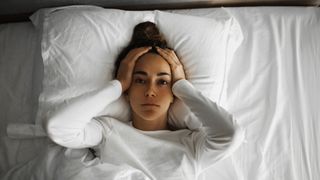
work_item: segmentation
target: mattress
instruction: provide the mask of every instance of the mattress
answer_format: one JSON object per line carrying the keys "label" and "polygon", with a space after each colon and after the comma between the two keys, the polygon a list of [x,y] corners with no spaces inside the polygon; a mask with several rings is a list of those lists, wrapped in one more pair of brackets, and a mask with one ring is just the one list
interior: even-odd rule
{"label": "mattress", "polygon": [[[304,179],[315,180],[320,178],[320,159],[319,155],[320,147],[320,124],[319,119],[320,93],[320,9],[315,7],[243,7],[239,8],[223,8],[229,13],[236,18],[242,28],[244,39],[233,60],[229,62],[227,67],[228,71],[223,93],[219,103],[235,116],[238,121],[246,130],[246,140],[232,156],[214,165],[203,174],[204,179],[235,180],[268,180],[272,179],[291,180],[299,180]],[[0,24],[0,132],[0,178],[11,168],[27,164],[51,143],[40,131],[37,137],[19,132],[18,135],[6,133],[8,123],[24,123],[25,131],[37,132],[32,125],[36,115],[43,73],[42,62],[40,56],[40,43],[36,30],[30,22]],[[217,15],[217,8],[207,8],[209,9],[181,10],[171,10],[174,12],[208,17]]]}

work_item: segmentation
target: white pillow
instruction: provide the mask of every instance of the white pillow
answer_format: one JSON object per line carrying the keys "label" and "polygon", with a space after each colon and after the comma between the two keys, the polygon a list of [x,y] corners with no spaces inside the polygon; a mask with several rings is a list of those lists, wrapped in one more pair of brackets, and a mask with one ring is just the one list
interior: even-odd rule
{"label": "white pillow", "polygon": [[[120,51],[127,45],[131,37],[134,26],[142,21],[155,21],[171,47],[174,48],[184,65],[187,77],[192,84],[213,100],[217,100],[222,91],[225,75],[226,63],[240,43],[241,38],[233,38],[242,36],[240,30],[233,31],[235,22],[232,18],[222,21],[212,19],[155,11],[127,11],[108,9],[92,6],[70,6],[60,8],[48,9],[37,12],[31,19],[43,32],[41,45],[44,68],[43,91],[40,96],[36,124],[42,124],[47,114],[64,104],[70,99],[100,88],[113,78],[112,74],[115,60]],[[122,98],[105,108],[100,114],[106,114],[124,121],[128,121],[130,117],[129,104]],[[186,115],[189,110],[177,99],[169,112],[170,123],[180,128],[185,126],[185,122],[191,117]]]}
{"label": "white pillow", "polygon": [[[40,32],[42,32],[42,42],[41,44],[44,67],[43,90],[39,98],[39,106],[37,114],[36,124],[42,124],[46,118],[46,114],[58,108],[69,101],[70,99],[87,93],[103,86],[109,81],[113,79],[114,62],[120,52],[130,41],[133,29],[136,24],[146,21],[154,21],[154,13],[150,11],[142,11],[138,12],[109,9],[93,6],[67,6],[58,8],[44,9],[37,12],[31,17],[34,24],[39,27]],[[108,115],[124,121],[128,120],[130,116],[130,112],[129,105],[125,102],[124,98],[121,98],[109,106],[100,114]]]}
{"label": "white pillow", "polygon": [[[239,46],[243,38],[239,24],[231,17],[227,18],[215,19],[198,17],[171,13],[156,11],[155,21],[158,27],[165,37],[168,43],[169,47],[173,48],[179,57],[183,64],[187,78],[191,83],[205,95],[218,103],[222,94],[225,85],[228,63],[233,57],[235,51]],[[185,124],[179,124],[194,118],[190,114],[188,108],[181,102],[178,99],[171,107],[169,115],[172,124],[183,127]],[[175,121],[175,119],[182,119],[185,121]]]}

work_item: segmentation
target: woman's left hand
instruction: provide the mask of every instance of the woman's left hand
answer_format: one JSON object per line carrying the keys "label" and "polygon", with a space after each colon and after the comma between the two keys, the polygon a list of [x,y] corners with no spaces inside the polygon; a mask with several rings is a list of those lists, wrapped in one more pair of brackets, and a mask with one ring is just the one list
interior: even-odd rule
{"label": "woman's left hand", "polygon": [[171,68],[172,78],[173,83],[174,83],[179,80],[183,79],[187,79],[186,78],[183,66],[179,59],[173,50],[167,48],[165,49],[159,48],[161,47],[156,47],[158,53],[167,61]]}

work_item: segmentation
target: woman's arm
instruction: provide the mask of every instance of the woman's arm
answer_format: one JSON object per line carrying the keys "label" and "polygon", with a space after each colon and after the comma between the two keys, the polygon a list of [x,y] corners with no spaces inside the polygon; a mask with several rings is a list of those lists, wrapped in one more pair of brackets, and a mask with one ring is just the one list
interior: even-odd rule
{"label": "woman's arm", "polygon": [[98,121],[91,119],[104,109],[108,105],[120,97],[122,93],[128,89],[131,83],[133,69],[139,57],[149,51],[151,47],[143,47],[137,48],[131,50],[121,62],[119,69],[117,69],[117,79],[110,82],[103,88],[72,100],[70,102],[67,106],[62,108],[52,115],[49,115],[48,122],[46,127],[49,137],[55,142],[63,146],[71,148],[80,148],[91,147],[99,144],[102,139],[102,128]]}
{"label": "woman's arm", "polygon": [[174,84],[172,88],[174,94],[188,106],[193,114],[190,115],[188,120],[192,122],[185,122],[190,129],[195,129],[195,126],[200,122],[199,131],[194,137],[193,141],[196,150],[195,157],[198,163],[200,171],[208,167],[218,160],[226,156],[236,148],[242,141],[243,137],[242,132],[233,119],[231,115],[222,108],[218,106],[208,98],[204,96],[189,83],[186,79],[183,66],[173,50],[167,48],[165,49],[157,48],[157,50],[162,57],[167,61],[171,68],[172,78]]}
{"label": "woman's arm", "polygon": [[106,86],[100,89],[70,100],[67,105],[61,108],[53,114],[49,115],[48,120],[46,125],[46,129],[49,137],[56,143],[66,147],[73,148],[80,148],[91,147],[99,144],[102,139],[102,132],[101,125],[96,121],[92,119],[108,105],[120,97],[122,93],[122,89],[121,84],[118,80],[114,80],[109,82]]}
{"label": "woman's arm", "polygon": [[[203,125],[198,129],[200,134],[195,140],[196,152],[195,156],[202,170],[211,165],[218,160],[227,156],[231,152],[237,148],[241,143],[243,138],[243,134],[236,122],[233,118],[231,114],[226,111],[208,98],[204,96],[201,92],[195,89],[191,83],[184,79],[183,79],[176,82],[172,87],[173,93],[187,105],[196,118]],[[190,122],[186,122],[187,126]]]}

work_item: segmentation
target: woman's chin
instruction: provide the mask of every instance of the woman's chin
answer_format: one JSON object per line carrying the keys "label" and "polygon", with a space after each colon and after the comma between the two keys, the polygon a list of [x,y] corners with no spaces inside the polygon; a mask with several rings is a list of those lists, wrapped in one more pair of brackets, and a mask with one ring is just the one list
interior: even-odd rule
{"label": "woman's chin", "polygon": [[146,110],[148,111],[144,111],[141,113],[141,117],[146,120],[150,120],[151,121],[156,119],[160,116],[156,114],[158,113],[157,112],[150,110]]}

